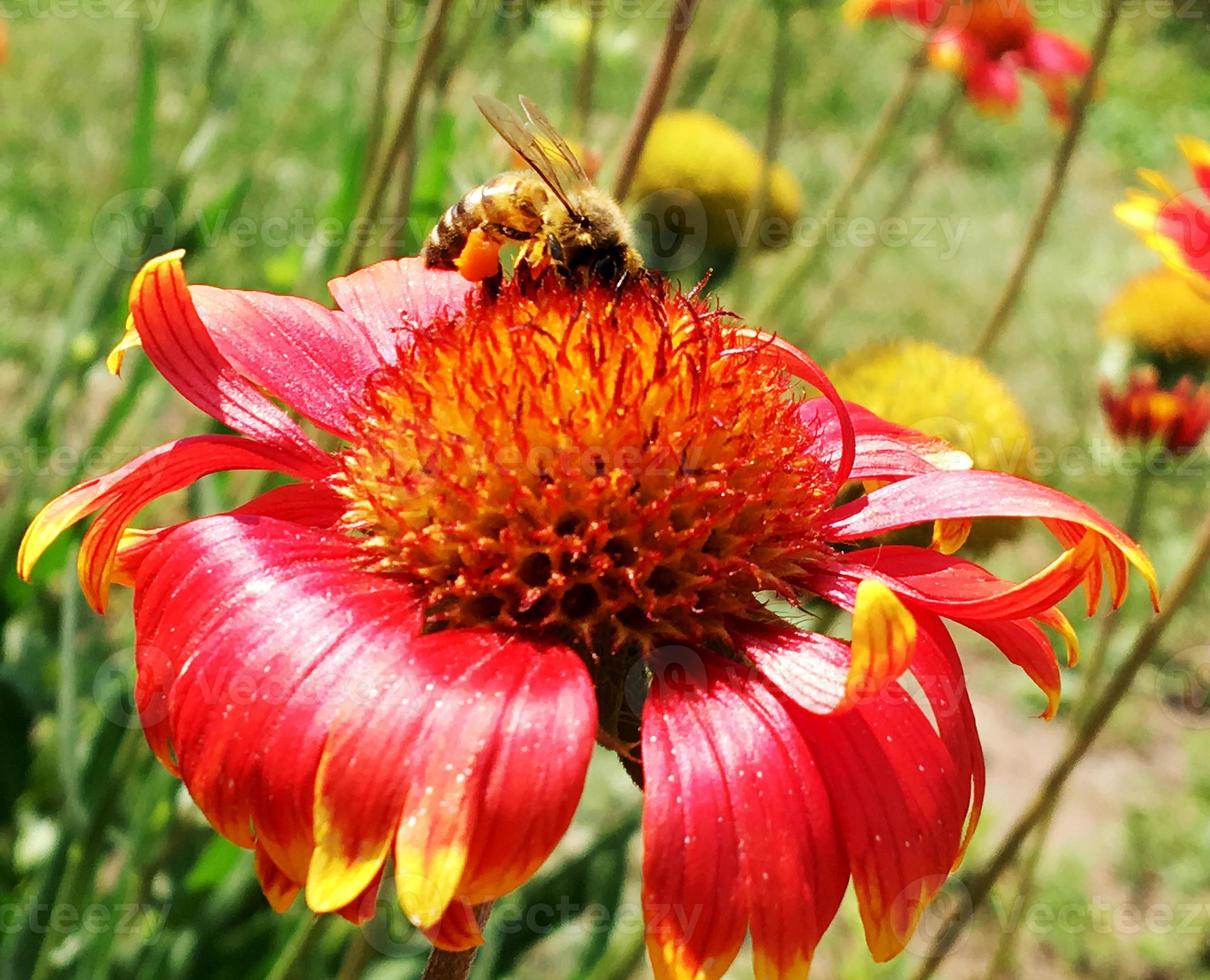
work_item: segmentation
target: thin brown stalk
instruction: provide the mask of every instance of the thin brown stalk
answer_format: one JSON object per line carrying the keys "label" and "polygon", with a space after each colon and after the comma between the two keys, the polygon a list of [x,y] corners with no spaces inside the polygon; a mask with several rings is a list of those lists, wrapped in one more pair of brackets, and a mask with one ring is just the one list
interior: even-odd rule
{"label": "thin brown stalk", "polygon": [[[773,47],[770,70],[765,131],[763,141],[761,166],[756,192],[751,203],[754,232],[750,239],[742,243],[743,251],[748,258],[756,254],[762,247],[766,220],[771,211],[773,171],[779,154],[784,131],[786,98],[793,39],[790,30],[790,7],[779,3],[775,9]],[[741,307],[747,304],[742,299],[736,304]]]}
{"label": "thin brown stalk", "polygon": [[1100,24],[1093,47],[1090,66],[1073,101],[1070,121],[1054,157],[1048,186],[1033,219],[1027,236],[999,300],[974,349],[975,356],[985,358],[1006,327],[1047,231],[1064,188],[1076,147],[1084,130],[1088,111],[1113,34],[1119,20],[1124,0],[1109,0]]}
{"label": "thin brown stalk", "polygon": [[[467,980],[480,947],[473,947],[467,951],[451,952],[433,948],[420,980]],[[481,931],[485,926],[491,910],[491,902],[474,907],[475,916]]]}
{"label": "thin brown stalk", "polygon": [[362,176],[363,182],[370,180],[379,153],[384,127],[389,88],[391,63],[397,46],[391,32],[398,20],[401,0],[385,0],[383,9],[384,25],[378,49],[373,82],[372,100],[366,132]]}
{"label": "thin brown stalk", "polygon": [[665,103],[672,76],[686,35],[692,22],[699,0],[676,0],[665,34],[661,50],[648,75],[643,92],[634,113],[615,176],[612,195],[619,200],[624,199],[629,190],[643,149],[655,119]]}
{"label": "thin brown stalk", "polygon": [[[423,92],[441,47],[443,34],[454,0],[435,0],[427,9],[420,45],[407,86],[403,103],[390,145],[376,166],[365,208],[357,225],[366,230],[375,227],[380,217],[392,176],[410,144],[414,141],[416,120]],[[366,233],[351,236],[345,268],[351,270],[359,267],[366,248]],[[404,220],[402,216],[396,216],[398,221]]]}
{"label": "thin brown stalk", "polygon": [[[1081,694],[1073,715],[1077,721],[1081,720],[1095,703],[1095,698],[1105,666],[1108,646],[1122,617],[1109,613],[1101,621],[1094,644],[1084,663]],[[1029,905],[1036,890],[1038,870],[1059,800],[1056,797],[1034,833],[1030,848],[1023,862],[1016,894],[1010,907],[1023,910]],[[1153,470],[1145,461],[1136,475],[1126,516],[1122,528],[1134,540],[1139,540]],[[987,980],[994,980],[1015,975],[1017,928],[1009,927],[1004,929],[991,959]]]}
{"label": "thin brown stalk", "polygon": [[928,64],[930,48],[949,8],[945,3],[883,108],[856,160],[822,211],[818,236],[808,244],[798,259],[776,284],[754,318],[758,322],[768,319],[784,305],[815,270],[824,257],[828,229],[843,215],[874,169],[902,119],[923,77]]}
{"label": "thin brown stalk", "polygon": [[587,139],[594,100],[594,90],[598,60],[600,34],[605,8],[604,0],[586,0],[589,20],[588,30],[577,73],[575,90],[573,120],[573,132],[582,140]]}
{"label": "thin brown stalk", "polygon": [[1173,618],[1193,592],[1210,561],[1210,519],[1209,515],[1197,531],[1190,556],[1163,597],[1162,610],[1146,624],[1136,637],[1125,659],[1114,671],[1073,732],[1064,753],[1051,769],[1034,798],[1005,835],[986,864],[963,880],[962,899],[941,924],[924,960],[910,980],[927,980],[932,977],[988,897],[993,886],[1016,858],[1022,846],[1042,823],[1073,772],[1083,759],[1130,688],[1138,673],[1148,661]]}
{"label": "thin brown stalk", "polygon": [[[878,222],[880,226],[900,214],[907,205],[921,178],[933,170],[944,158],[964,96],[962,84],[957,83],[937,120],[933,133],[926,146],[914,159],[905,175],[898,191]],[[804,344],[815,341],[823,327],[843,306],[855,285],[863,280],[879,253],[877,243],[862,249],[848,270],[836,278],[803,329]]]}

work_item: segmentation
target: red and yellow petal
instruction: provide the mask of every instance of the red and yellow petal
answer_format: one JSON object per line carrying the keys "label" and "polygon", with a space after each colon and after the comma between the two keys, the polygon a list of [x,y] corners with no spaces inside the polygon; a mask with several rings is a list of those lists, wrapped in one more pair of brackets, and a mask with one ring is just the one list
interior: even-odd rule
{"label": "red and yellow petal", "polygon": [[[847,413],[854,430],[854,458],[849,478],[853,480],[888,480],[920,475],[937,470],[969,470],[972,465],[971,457],[944,441],[887,421],[856,404],[845,402]],[[827,398],[814,398],[803,402],[799,408],[799,417],[805,427],[814,433],[818,444],[818,459],[829,466],[838,467],[843,447],[840,417]]]}
{"label": "red and yellow petal", "polygon": [[301,461],[324,459],[324,454],[283,409],[272,402],[224,357],[200,318],[187,285],[181,263],[183,251],[177,250],[151,260],[137,274],[130,290],[131,319],[146,354],[163,377],[186,399],[213,418],[250,437],[296,454]]}
{"label": "red and yellow petal", "polygon": [[648,949],[657,977],[681,980],[721,977],[737,954],[747,928],[751,933],[755,973],[759,978],[806,977],[817,939],[833,918],[848,879],[845,859],[818,766],[783,705],[754,673],[738,670],[706,654],[698,671],[671,671],[665,683],[659,664],[644,709],[644,906],[648,927]]}
{"label": "red and yellow petal", "polygon": [[1210,196],[1210,143],[1192,136],[1182,136],[1177,141],[1201,190]]}
{"label": "red and yellow petal", "polygon": [[568,649],[538,645],[485,632],[456,630],[432,635],[432,656],[444,665],[471,664],[460,679],[452,679],[440,697],[450,710],[432,713],[413,745],[417,761],[394,844],[397,881],[402,884],[426,883],[415,898],[399,891],[405,912],[422,929],[435,925],[455,898],[471,906],[500,897],[529,878],[562,837],[579,801],[597,726],[596,705],[590,678],[580,659]]}
{"label": "red and yellow petal", "polygon": [[[833,511],[825,525],[825,533],[834,541],[852,541],[912,525],[943,519],[973,519],[981,517],[1032,517],[1044,520],[1053,532],[1060,523],[1069,529],[1060,541],[1069,549],[1075,549],[1087,529],[1097,534],[1097,559],[1089,565],[1085,582],[1100,574],[1101,563],[1125,559],[1145,577],[1154,603],[1158,606],[1158,586],[1153,565],[1143,551],[1131,538],[1087,506],[1055,490],[1001,473],[975,471],[968,473],[937,472],[890,484]],[[1124,591],[1124,580],[1114,599],[1118,603]]]}
{"label": "red and yellow petal", "polygon": [[188,437],[153,449],[113,472],[78,485],[46,504],[28,527],[18,553],[18,573],[27,580],[40,556],[62,532],[91,514],[101,512],[85,536],[78,558],[79,578],[89,601],[99,612],[104,610],[108,586],[113,577],[119,544],[130,521],[143,506],[162,495],[185,488],[201,477],[216,472],[241,469],[279,472],[304,479],[325,475],[330,464],[324,456],[322,461],[304,460],[290,450],[234,436],[215,435]]}
{"label": "red and yellow petal", "polygon": [[348,416],[353,402],[364,389],[368,374],[386,363],[362,325],[347,314],[330,310],[304,298],[199,285],[190,287],[189,293],[200,319],[220,352],[244,378],[329,432],[348,437],[350,430]]}
{"label": "red and yellow petal", "polygon": [[398,582],[355,567],[353,544],[341,534],[264,518],[217,517],[199,520],[176,529],[141,565],[136,583],[136,700],[147,736],[162,761],[179,774],[201,809],[225,836],[244,847],[258,844],[292,881],[305,882],[313,844],[312,796],[322,750],[334,724],[370,703],[389,678],[408,673],[409,649],[420,632],[420,609],[412,592]]}
{"label": "red and yellow petal", "polygon": [[852,661],[846,684],[845,704],[851,704],[866,698],[876,697],[907,671],[916,645],[917,630],[915,619],[895,594],[886,585],[868,578],[857,585],[854,602],[851,645]]}
{"label": "red and yellow petal", "polygon": [[989,59],[980,60],[966,68],[963,75],[968,99],[975,108],[986,115],[998,116],[1011,115],[1017,110],[1020,102],[1020,87],[1017,70],[1012,64],[1003,59]]}
{"label": "red and yellow petal", "polygon": [[902,688],[894,684],[883,697],[858,703],[850,712],[824,717],[799,712],[796,718],[826,783],[847,851],[868,945],[876,961],[887,961],[903,949],[926,905],[942,886],[960,854],[969,797],[969,779],[922,711]]}

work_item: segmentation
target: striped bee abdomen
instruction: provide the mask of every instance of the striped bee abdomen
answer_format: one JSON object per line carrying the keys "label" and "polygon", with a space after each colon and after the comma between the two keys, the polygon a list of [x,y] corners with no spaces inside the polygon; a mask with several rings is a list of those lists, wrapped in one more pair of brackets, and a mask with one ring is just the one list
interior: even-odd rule
{"label": "striped bee abdomen", "polygon": [[489,236],[503,244],[512,241],[525,241],[534,237],[543,225],[542,211],[547,199],[545,188],[529,174],[509,172],[499,175],[469,192],[444,212],[428,237],[422,253],[425,265],[437,268],[455,268],[455,260],[463,253],[470,231],[481,227]]}

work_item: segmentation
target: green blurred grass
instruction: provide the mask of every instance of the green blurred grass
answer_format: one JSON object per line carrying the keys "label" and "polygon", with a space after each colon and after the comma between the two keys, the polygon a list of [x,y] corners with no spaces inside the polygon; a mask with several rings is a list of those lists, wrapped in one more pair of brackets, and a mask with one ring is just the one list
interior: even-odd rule
{"label": "green blurred grass", "polygon": [[[0,323],[0,438],[7,452],[2,493],[6,550],[38,504],[79,477],[114,467],[145,447],[195,429],[199,420],[143,368],[120,383],[105,375],[98,359],[121,332],[124,295],[138,252],[114,247],[113,222],[137,217],[153,251],[190,239],[189,277],[229,286],[299,291],[323,299],[322,270],[331,257],[308,229],[320,217],[345,214],[365,131],[379,41],[366,22],[376,3],[221,2],[148,7],[142,16],[14,17],[8,22],[10,57],[0,76],[6,120],[0,135]],[[67,541],[48,554],[32,587],[17,584],[7,553],[0,594],[5,620],[0,679],[0,961],[15,975],[107,977],[335,976],[356,932],[345,923],[269,913],[254,885],[248,856],[217,838],[130,727],[131,626],[124,610],[100,620],[78,607]],[[1205,72],[1205,20],[1166,25],[1136,12],[1125,20],[1056,222],[994,364],[1027,408],[1042,443],[1070,462],[1040,476],[1121,519],[1130,481],[1104,450],[1095,401],[1098,309],[1127,277],[1155,262],[1109,214],[1139,165],[1184,178],[1173,137],[1185,131],[1210,135],[1210,73]],[[1053,904],[1173,905],[1210,899],[1204,828],[1209,812],[1201,718],[1173,708],[1162,685],[1181,675],[1167,667],[1146,673],[1087,766],[1091,774],[1062,810],[1038,899]],[[864,341],[913,334],[965,350],[992,308],[1044,183],[1057,134],[1028,83],[1020,118],[1006,122],[964,113],[946,160],[923,181],[906,217],[961,221],[965,232],[953,256],[919,248],[888,249],[812,351],[823,362]],[[412,241],[454,196],[502,168],[504,154],[470,102],[474,93],[529,94],[559,120],[568,113],[582,23],[569,2],[538,11],[528,22],[459,16],[451,36],[469,38],[465,57],[424,109]],[[793,17],[794,44],[783,158],[819,208],[854,156],[916,42],[894,26],[846,29],[832,6],[810,5]],[[1041,705],[1016,673],[964,636],[991,762],[991,804],[976,856],[1057,752],[1063,720],[1048,726],[1029,718]],[[1021,944],[1026,976],[1210,976],[1206,918],[1184,931],[1027,931]],[[708,4],[691,34],[685,74],[705,107],[760,141],[767,97],[764,63],[772,16]],[[603,33],[596,117],[588,139],[611,161],[662,29],[658,17],[612,15]],[[1164,577],[1177,567],[1207,500],[1205,459],[1195,471],[1157,483],[1143,536]],[[637,798],[618,767],[600,758],[575,826],[533,894],[560,886],[558,863],[589,850]],[[945,97],[947,79],[930,76],[903,130],[853,214],[876,217]],[[528,950],[515,933],[496,942],[515,976],[566,975],[594,933],[581,922]],[[903,976],[913,953],[886,967],[870,967],[849,906],[818,954],[821,976]],[[415,976],[424,948],[390,912],[365,934],[373,978]],[[719,287],[722,302],[754,301],[794,258],[793,252],[759,255]],[[1171,629],[1161,658],[1198,657],[1210,608],[1210,583],[1202,583],[1195,605]],[[647,975],[634,965],[635,933],[619,923],[594,977]],[[993,916],[983,921],[947,976],[975,976],[999,929]],[[768,325],[794,338],[826,279],[820,276]],[[1039,533],[993,563],[1008,573],[1036,567],[1047,546]],[[1098,11],[1074,5],[1047,25],[1088,40]],[[237,489],[213,480],[200,494],[160,505],[160,516],[178,515]],[[1110,654],[1119,657],[1148,610],[1136,587]],[[569,870],[592,896],[617,866]],[[620,900],[632,913],[637,901],[634,842]],[[397,101],[414,45],[399,49],[389,98]],[[77,912],[27,928],[41,906]],[[840,271],[853,256],[838,252],[829,267]],[[479,975],[497,975],[486,956]]]}

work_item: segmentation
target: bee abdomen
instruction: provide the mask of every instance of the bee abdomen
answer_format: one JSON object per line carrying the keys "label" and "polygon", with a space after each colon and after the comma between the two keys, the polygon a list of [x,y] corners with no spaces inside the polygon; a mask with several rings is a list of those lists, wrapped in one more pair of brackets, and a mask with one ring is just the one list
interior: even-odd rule
{"label": "bee abdomen", "polygon": [[444,212],[427,239],[423,252],[424,263],[429,267],[454,268],[456,259],[461,255],[471,230],[488,225],[499,240],[524,240],[533,236],[541,226],[541,216],[537,209],[519,193],[518,174],[505,173],[470,191]]}
{"label": "bee abdomen", "polygon": [[471,217],[468,209],[467,200],[477,193],[481,188],[473,191],[448,208],[442,215],[426,240],[422,255],[426,266],[438,268],[454,268],[456,259],[461,255],[471,229],[481,223]]}

